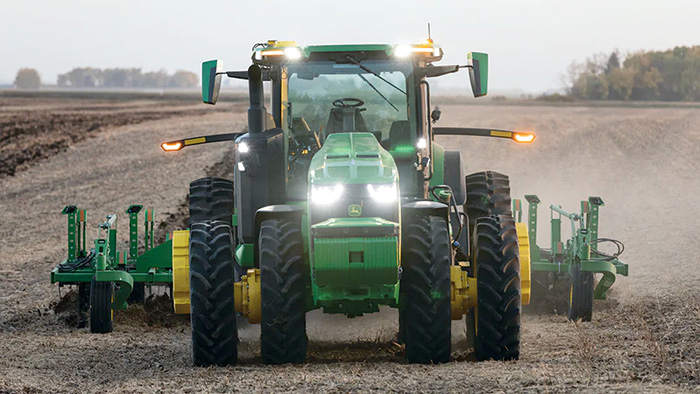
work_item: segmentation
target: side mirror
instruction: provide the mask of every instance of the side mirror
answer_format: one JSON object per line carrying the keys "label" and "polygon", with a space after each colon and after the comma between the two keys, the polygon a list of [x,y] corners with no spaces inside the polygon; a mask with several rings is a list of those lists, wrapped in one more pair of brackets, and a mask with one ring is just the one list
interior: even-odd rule
{"label": "side mirror", "polygon": [[488,85],[488,53],[471,52],[467,54],[468,60],[469,72],[471,85],[474,97],[481,97],[487,95]]}
{"label": "side mirror", "polygon": [[202,62],[202,99],[204,103],[211,104],[215,104],[218,98],[221,83],[223,64],[219,59]]}

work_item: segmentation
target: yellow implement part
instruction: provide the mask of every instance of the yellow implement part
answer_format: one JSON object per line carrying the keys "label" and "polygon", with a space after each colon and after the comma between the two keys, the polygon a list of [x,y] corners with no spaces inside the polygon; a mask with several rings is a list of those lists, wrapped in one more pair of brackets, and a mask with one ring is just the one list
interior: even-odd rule
{"label": "yellow implement part", "polygon": [[513,133],[508,131],[505,131],[493,130],[490,132],[491,136],[500,137],[511,138]]}
{"label": "yellow implement part", "polygon": [[172,261],[173,273],[172,277],[173,287],[173,300],[174,310],[176,314],[190,314],[190,294],[189,271],[189,230],[180,230],[173,233],[172,246]]}
{"label": "yellow implement part", "polygon": [[243,275],[240,282],[235,282],[234,297],[235,311],[240,313],[248,318],[249,323],[253,324],[261,322],[260,273],[260,269],[248,269],[246,275]]}
{"label": "yellow implement part", "polygon": [[527,305],[530,303],[531,287],[531,269],[529,236],[527,226],[525,223],[516,223],[516,229],[518,237],[519,246],[520,264],[521,286],[521,299],[522,305]]}
{"label": "yellow implement part", "polygon": [[461,267],[452,265],[451,268],[451,312],[452,320],[460,320],[465,313],[470,309],[477,306],[477,293],[476,278],[472,278],[468,276],[466,271],[463,271]]}

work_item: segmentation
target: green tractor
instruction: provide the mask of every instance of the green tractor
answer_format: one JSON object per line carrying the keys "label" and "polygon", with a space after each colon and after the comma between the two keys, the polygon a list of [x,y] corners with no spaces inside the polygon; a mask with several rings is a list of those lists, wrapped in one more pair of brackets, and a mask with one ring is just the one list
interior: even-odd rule
{"label": "green tractor", "polygon": [[[237,315],[261,325],[261,354],[265,364],[302,363],[307,355],[306,312],[315,309],[352,318],[379,311],[381,305],[399,309],[399,336],[409,363],[447,363],[451,353],[451,321],[465,318],[478,360],[510,360],[519,358],[520,342],[521,293],[529,293],[529,277],[521,277],[519,236],[527,242],[527,233],[519,235],[512,215],[508,176],[489,171],[464,176],[461,154],[434,143],[435,135],[490,136],[528,143],[535,135],[501,130],[432,126],[440,117],[439,109],[431,111],[429,79],[467,68],[475,97],[487,95],[487,53],[469,53],[466,65],[434,65],[442,58],[442,50],[430,40],[417,45],[331,45],[299,47],[295,42],[270,41],[253,46],[252,64],[247,71],[223,71],[219,60],[203,62],[203,102],[216,103],[222,75],[249,81],[248,132],[196,137],[161,144],[167,152],[208,142],[235,141],[235,179],[203,178],[190,185],[190,229],[173,235],[172,280],[176,313],[191,313],[193,362],[197,365],[225,365],[237,362]],[[264,104],[264,84],[269,83],[269,111]]]}

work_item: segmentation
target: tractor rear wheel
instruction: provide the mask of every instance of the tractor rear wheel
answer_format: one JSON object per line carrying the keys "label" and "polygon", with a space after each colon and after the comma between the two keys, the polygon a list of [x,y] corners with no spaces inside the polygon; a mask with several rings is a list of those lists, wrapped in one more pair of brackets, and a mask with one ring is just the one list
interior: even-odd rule
{"label": "tractor rear wheel", "polygon": [[227,223],[231,226],[234,207],[233,182],[229,180],[215,177],[206,177],[194,181],[190,183],[189,205],[190,225],[197,222],[212,221],[223,221]]}
{"label": "tractor rear wheel", "polygon": [[592,321],[594,286],[594,273],[582,271],[580,264],[571,264],[568,317],[569,320],[581,320],[587,322]]}
{"label": "tractor rear wheel", "polygon": [[191,225],[190,236],[190,286],[192,341],[192,356],[194,364],[198,366],[218,365],[222,366],[235,364],[237,359],[237,346],[238,342],[236,318],[234,303],[234,284],[233,243],[230,224],[222,221],[212,221],[210,222],[196,222]]}
{"label": "tractor rear wheel", "polygon": [[93,333],[108,333],[113,331],[113,315],[112,304],[114,292],[114,282],[98,282],[93,277],[90,288],[90,331]]}
{"label": "tractor rear wheel", "polygon": [[518,239],[514,221],[510,215],[491,215],[477,220],[474,232],[473,259],[476,268],[477,288],[477,296],[475,353],[478,360],[514,360],[519,358],[521,305],[520,280],[520,268]]}
{"label": "tractor rear wheel", "polygon": [[426,216],[406,225],[403,234],[401,265],[402,269],[400,288],[400,335],[405,344],[407,361],[411,363],[441,363],[449,361],[451,349],[451,287],[450,268],[452,259],[450,239],[447,222],[444,218],[435,216]]}
{"label": "tractor rear wheel", "polygon": [[[235,209],[234,202],[234,189],[233,182],[227,179],[212,177],[204,177],[196,180],[190,183],[189,206],[189,217],[190,228],[193,223],[208,221],[222,221],[228,223],[232,228],[234,254],[237,246],[237,228],[232,225],[232,217]],[[245,274],[245,271],[234,258],[235,280],[239,281],[241,276]]]}
{"label": "tractor rear wheel", "polygon": [[492,171],[485,171],[471,174],[465,177],[467,197],[465,205],[463,207],[469,218],[469,235],[472,235],[475,224],[478,218],[491,215],[496,215],[511,214],[511,203],[509,179],[507,175]]}
{"label": "tractor rear wheel", "polygon": [[300,220],[271,219],[263,221],[260,227],[258,242],[261,289],[261,352],[264,363],[271,364],[300,363],[305,360],[308,346],[308,338],[306,332],[306,301],[309,290],[308,286],[309,274],[304,261],[304,251]]}

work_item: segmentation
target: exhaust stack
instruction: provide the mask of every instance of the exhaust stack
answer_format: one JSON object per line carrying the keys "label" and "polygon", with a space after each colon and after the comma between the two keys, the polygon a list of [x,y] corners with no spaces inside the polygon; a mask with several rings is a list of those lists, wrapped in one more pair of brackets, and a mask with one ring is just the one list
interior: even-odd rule
{"label": "exhaust stack", "polygon": [[265,128],[265,121],[266,109],[264,106],[264,93],[262,77],[262,71],[258,65],[251,65],[248,70],[249,91],[250,105],[248,109],[248,132],[252,134],[257,134],[263,132]]}

